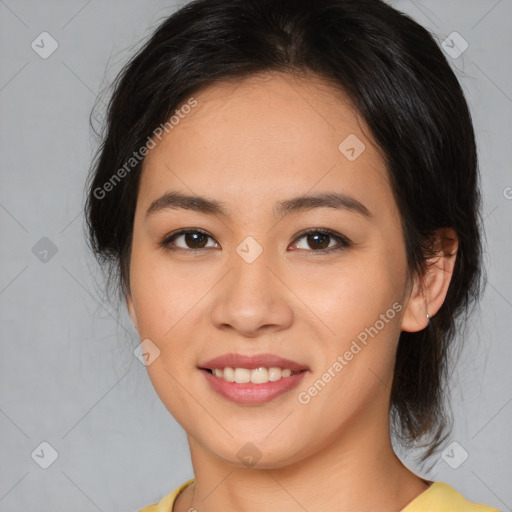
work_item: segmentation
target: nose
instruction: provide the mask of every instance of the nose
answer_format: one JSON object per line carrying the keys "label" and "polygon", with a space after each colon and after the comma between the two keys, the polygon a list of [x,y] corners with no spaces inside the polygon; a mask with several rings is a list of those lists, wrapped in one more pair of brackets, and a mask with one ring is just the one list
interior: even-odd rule
{"label": "nose", "polygon": [[211,314],[211,321],[218,330],[234,330],[240,335],[251,338],[288,328],[292,324],[294,315],[291,300],[293,294],[286,285],[278,270],[278,265],[274,264],[270,266],[265,250],[258,258],[250,263],[246,261],[235,252],[230,259],[231,270],[215,288],[215,299]]}

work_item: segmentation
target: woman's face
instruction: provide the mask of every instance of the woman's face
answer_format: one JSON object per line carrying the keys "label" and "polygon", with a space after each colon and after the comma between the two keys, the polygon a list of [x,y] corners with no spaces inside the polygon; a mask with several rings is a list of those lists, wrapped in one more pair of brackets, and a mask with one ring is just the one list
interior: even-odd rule
{"label": "woman's face", "polygon": [[[267,75],[237,83],[219,83],[194,95],[195,107],[180,110],[171,128],[145,157],[135,216],[130,270],[131,292],[128,308],[147,351],[149,376],[161,400],[186,431],[193,443],[211,456],[238,465],[258,463],[260,467],[277,467],[297,462],[337,442],[354,440],[357,433],[386,432],[395,352],[409,295],[405,250],[399,215],[382,158],[365,134],[370,133],[343,95],[311,79],[302,83],[287,75]],[[166,194],[200,197],[215,203],[223,213],[199,200],[180,203],[160,199]],[[277,367],[302,372],[292,375],[272,369]],[[211,359],[226,355],[226,360],[210,364]],[[263,356],[267,358],[242,359],[235,356]],[[177,233],[187,228],[192,234]]]}

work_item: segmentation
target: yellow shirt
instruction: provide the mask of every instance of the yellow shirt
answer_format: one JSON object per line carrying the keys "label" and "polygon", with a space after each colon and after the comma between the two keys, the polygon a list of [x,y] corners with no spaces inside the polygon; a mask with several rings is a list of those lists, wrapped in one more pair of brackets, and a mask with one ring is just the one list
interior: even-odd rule
{"label": "yellow shirt", "polygon": [[[467,501],[464,497],[447,484],[440,482],[433,482],[430,487],[420,494],[400,512],[500,512],[499,510],[488,506]],[[162,498],[158,504],[148,506],[143,508],[138,512],[172,512],[173,505],[179,493],[195,480],[192,478],[178,487],[174,491]]]}

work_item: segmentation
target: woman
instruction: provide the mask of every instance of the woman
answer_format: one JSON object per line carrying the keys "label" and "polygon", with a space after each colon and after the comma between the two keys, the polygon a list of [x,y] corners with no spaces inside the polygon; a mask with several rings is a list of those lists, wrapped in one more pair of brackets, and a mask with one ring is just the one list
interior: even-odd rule
{"label": "woman", "polygon": [[233,511],[492,511],[491,507],[471,503],[446,483],[426,481],[403,464],[392,449],[391,434],[408,446],[423,446],[423,462],[445,443],[449,433],[443,402],[447,356],[454,340],[456,319],[467,314],[479,294],[481,277],[481,236],[478,226],[480,201],[474,133],[468,108],[459,84],[437,45],[425,29],[380,0],[195,0],[165,20],[119,76],[109,108],[106,135],[90,178],[87,213],[91,246],[117,284],[141,341],[141,354],[158,396],[187,433],[195,476],[144,512]]}

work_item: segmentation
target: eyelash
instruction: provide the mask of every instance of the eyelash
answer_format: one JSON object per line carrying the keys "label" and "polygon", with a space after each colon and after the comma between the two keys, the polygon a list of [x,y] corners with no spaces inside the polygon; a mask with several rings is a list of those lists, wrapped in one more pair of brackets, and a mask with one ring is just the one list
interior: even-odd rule
{"label": "eyelash", "polygon": [[[295,243],[305,236],[313,234],[319,234],[324,236],[328,236],[338,242],[338,245],[327,249],[315,250],[312,249],[306,252],[310,252],[324,254],[346,249],[352,246],[352,242],[348,238],[328,229],[309,228],[311,229],[300,231],[292,243]],[[171,246],[170,243],[180,236],[193,233],[198,233],[213,239],[213,237],[203,230],[195,228],[187,228],[166,236],[162,239],[159,245],[163,247],[165,250],[173,252],[184,252],[188,253],[193,252],[199,252],[210,248],[201,248],[195,249],[191,248],[187,249]]]}

